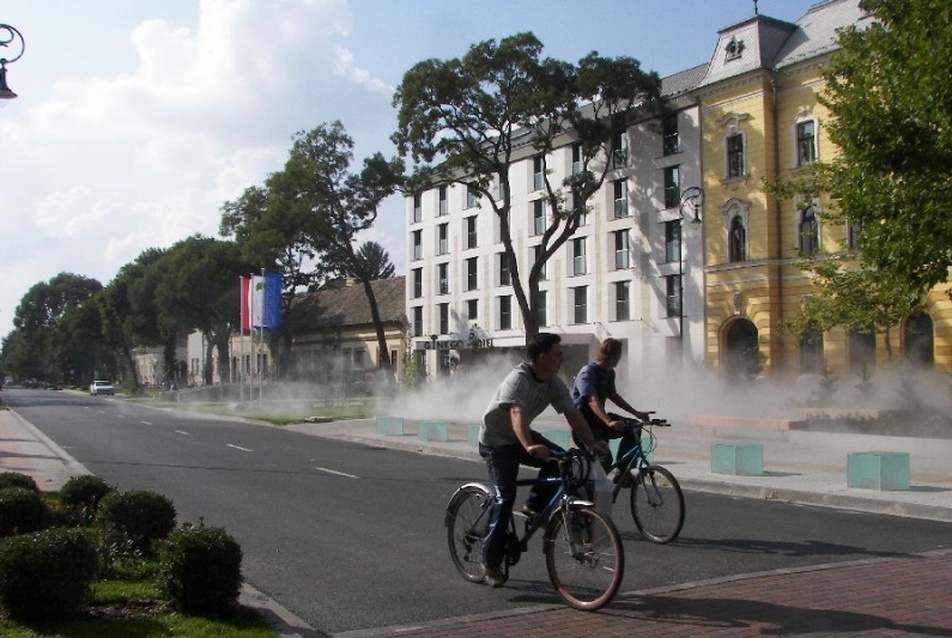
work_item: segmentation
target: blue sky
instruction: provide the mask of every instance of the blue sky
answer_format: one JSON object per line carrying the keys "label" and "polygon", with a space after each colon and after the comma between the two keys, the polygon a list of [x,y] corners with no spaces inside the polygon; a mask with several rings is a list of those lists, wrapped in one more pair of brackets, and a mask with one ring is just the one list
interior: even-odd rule
{"label": "blue sky", "polygon": [[[709,60],[719,29],[754,15],[754,0],[453,0],[5,0],[0,6],[0,22],[14,25],[26,38],[26,54],[8,68],[8,83],[20,96],[0,108],[0,194],[0,336],[10,332],[16,305],[31,286],[66,270],[108,283],[120,268],[149,247],[164,247],[195,233],[216,237],[221,205],[282,167],[293,134],[339,118],[355,141],[357,161],[375,151],[394,152],[388,138],[396,121],[390,99],[404,72],[421,59],[459,57],[475,42],[531,30],[544,43],[546,55],[574,62],[594,49],[606,56],[631,55],[645,68],[667,75]],[[377,227],[365,237],[385,245],[400,274],[404,273],[403,203],[395,199],[384,203]],[[813,0],[759,0],[760,14],[794,22],[813,4]]]}

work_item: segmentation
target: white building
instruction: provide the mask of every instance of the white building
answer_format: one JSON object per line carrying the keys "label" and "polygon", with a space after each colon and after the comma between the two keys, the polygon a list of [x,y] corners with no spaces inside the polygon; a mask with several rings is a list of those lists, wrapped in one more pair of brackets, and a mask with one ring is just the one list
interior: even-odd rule
{"label": "white building", "polygon": [[[681,204],[684,191],[701,185],[699,106],[689,92],[705,74],[705,65],[665,78],[663,88],[671,114],[663,118],[633,123],[616,141],[613,159],[617,164],[591,202],[586,222],[547,263],[544,280],[540,282],[540,330],[561,334],[566,357],[563,370],[569,377],[593,356],[599,342],[608,336],[624,340],[626,358],[619,367],[620,380],[631,366],[660,365],[669,360],[704,360],[703,241],[700,225],[690,224],[695,209]],[[431,377],[448,375],[450,358],[458,358],[468,365],[492,352],[524,357],[525,333],[519,308],[501,257],[504,253],[497,216],[488,204],[480,206],[461,184],[443,184],[406,199],[408,239],[406,305],[415,348]],[[545,227],[545,205],[537,176],[541,162],[531,145],[525,144],[510,171],[512,237],[521,273],[525,273]],[[566,137],[565,144],[544,160],[553,183],[559,183],[573,168],[573,139]]]}

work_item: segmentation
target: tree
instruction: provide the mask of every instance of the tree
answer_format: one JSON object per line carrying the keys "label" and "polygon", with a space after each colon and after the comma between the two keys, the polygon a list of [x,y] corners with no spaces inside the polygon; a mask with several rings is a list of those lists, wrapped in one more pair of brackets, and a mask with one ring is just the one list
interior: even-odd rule
{"label": "tree", "polygon": [[[462,59],[426,60],[415,65],[404,76],[393,100],[398,110],[398,127],[393,137],[403,155],[410,155],[418,168],[409,184],[417,190],[442,182],[463,184],[483,202],[488,201],[499,222],[514,291],[526,329],[527,342],[538,332],[536,308],[540,276],[548,259],[575,233],[589,207],[588,201],[601,187],[608,171],[617,167],[612,141],[615,134],[624,133],[636,114],[649,115],[660,109],[660,80],[656,74],[643,72],[638,61],[630,57],[603,58],[594,51],[575,64],[540,57],[543,45],[529,32],[494,41],[490,40],[473,45]],[[517,147],[527,142],[545,159],[547,154],[566,141],[578,142],[583,169],[554,184],[549,170],[543,170],[543,187],[549,217],[540,248],[524,279],[519,269],[509,225],[511,206],[509,174],[518,152]]]}
{"label": "tree", "polygon": [[308,239],[315,254],[324,255],[326,271],[341,276],[352,274],[361,280],[370,308],[378,344],[377,367],[392,372],[384,330],[370,278],[376,275],[366,258],[376,251],[361,253],[355,245],[356,237],[375,223],[380,203],[403,184],[403,164],[398,160],[386,160],[379,152],[365,159],[359,172],[351,172],[354,143],[338,120],[330,124],[323,124],[308,132],[300,132],[296,135],[287,161],[280,177],[275,180],[280,199],[309,211],[312,218],[307,226]]}

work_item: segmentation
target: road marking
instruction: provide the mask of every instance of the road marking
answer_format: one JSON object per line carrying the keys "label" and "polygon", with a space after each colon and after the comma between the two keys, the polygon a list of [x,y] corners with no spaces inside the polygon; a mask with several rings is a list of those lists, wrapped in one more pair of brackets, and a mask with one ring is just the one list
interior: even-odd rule
{"label": "road marking", "polygon": [[316,466],[312,469],[322,472],[334,475],[348,478],[359,479],[359,476],[326,468]]}
{"label": "road marking", "polygon": [[226,446],[246,452],[253,452],[253,450],[251,449],[232,444],[228,443],[230,444],[226,444]]}
{"label": "road marking", "polygon": [[190,432],[179,430],[175,430],[176,433],[187,436],[192,436]]}
{"label": "road marking", "polygon": [[152,422],[147,421],[143,420],[141,420],[140,423],[144,425],[152,425]]}

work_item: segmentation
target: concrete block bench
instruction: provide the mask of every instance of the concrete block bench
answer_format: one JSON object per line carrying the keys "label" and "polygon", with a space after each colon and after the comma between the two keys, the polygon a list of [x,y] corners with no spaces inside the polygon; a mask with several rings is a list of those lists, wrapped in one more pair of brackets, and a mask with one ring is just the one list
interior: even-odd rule
{"label": "concrete block bench", "polygon": [[711,454],[711,472],[717,474],[754,476],[762,475],[764,471],[763,454],[763,444],[713,444]]}
{"label": "concrete block bench", "polygon": [[468,441],[469,445],[475,448],[478,448],[479,442],[478,438],[480,429],[480,425],[476,424],[472,424],[468,426]]}
{"label": "concrete block bench", "polygon": [[379,435],[404,435],[404,419],[401,417],[376,417],[375,432]]}
{"label": "concrete block bench", "polygon": [[910,486],[910,454],[903,452],[860,452],[847,454],[847,486],[853,488],[860,488],[880,490],[907,490]]}
{"label": "concrete block bench", "polygon": [[570,432],[566,430],[544,430],[539,433],[550,441],[566,450],[572,447]]}
{"label": "concrete block bench", "polygon": [[418,423],[417,430],[417,438],[422,441],[428,441],[445,442],[449,441],[449,425],[446,421],[434,420],[423,420]]}

